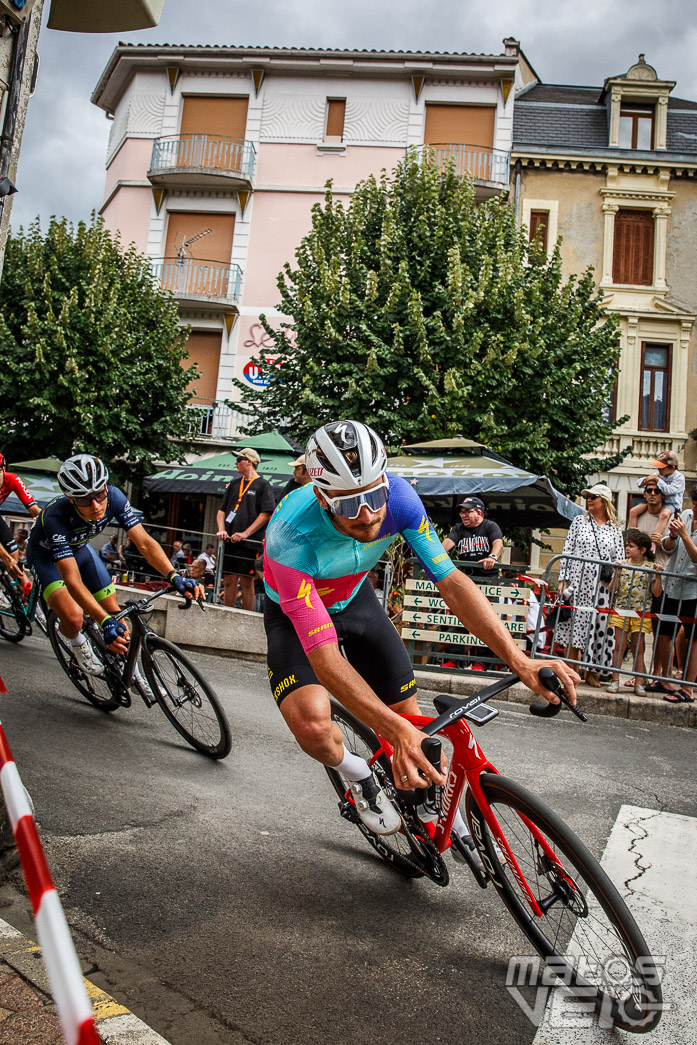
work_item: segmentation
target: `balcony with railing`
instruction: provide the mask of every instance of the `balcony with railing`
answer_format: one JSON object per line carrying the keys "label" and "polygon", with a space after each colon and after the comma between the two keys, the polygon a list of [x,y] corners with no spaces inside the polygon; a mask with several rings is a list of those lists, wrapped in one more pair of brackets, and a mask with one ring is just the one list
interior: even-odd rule
{"label": "balcony with railing", "polygon": [[613,433],[599,451],[602,456],[617,454],[620,450],[632,446],[632,452],[626,459],[626,464],[640,464],[645,467],[656,458],[658,453],[665,451],[672,451],[681,458],[687,438],[686,436],[676,438],[667,433],[629,431],[624,429],[618,433]]}
{"label": "balcony with railing", "polygon": [[252,142],[241,139],[201,134],[183,134],[158,138],[154,140],[150,168],[147,175],[152,185],[182,188],[189,187],[222,187],[252,190],[256,159],[256,151]]}
{"label": "balcony with railing", "polygon": [[431,156],[440,169],[444,168],[449,162],[453,164],[455,174],[459,177],[467,177],[474,181],[478,197],[485,198],[508,188],[510,171],[510,152],[491,148],[461,144],[425,144],[419,148],[420,157],[426,154]]}
{"label": "balcony with railing", "polygon": [[151,260],[151,270],[163,288],[171,291],[180,304],[195,304],[198,309],[231,312],[236,312],[241,293],[242,271],[237,264],[225,264],[210,260],[172,257]]}
{"label": "balcony with railing", "polygon": [[240,430],[249,419],[242,413],[222,403],[194,398],[186,407],[190,438],[224,442],[240,439]]}

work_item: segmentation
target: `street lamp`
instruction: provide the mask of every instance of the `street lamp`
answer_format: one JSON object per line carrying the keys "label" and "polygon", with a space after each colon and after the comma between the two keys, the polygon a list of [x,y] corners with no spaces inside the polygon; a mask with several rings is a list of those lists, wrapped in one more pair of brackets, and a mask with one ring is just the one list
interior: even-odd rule
{"label": "street lamp", "polygon": [[0,221],[1,223],[4,210],[5,198],[17,192],[17,188],[6,175],[0,179]]}

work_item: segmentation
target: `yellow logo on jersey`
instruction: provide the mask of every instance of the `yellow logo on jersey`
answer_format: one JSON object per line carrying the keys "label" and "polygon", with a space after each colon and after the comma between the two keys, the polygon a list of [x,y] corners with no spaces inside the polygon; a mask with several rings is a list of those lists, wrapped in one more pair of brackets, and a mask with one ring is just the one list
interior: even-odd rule
{"label": "yellow logo on jersey", "polygon": [[311,589],[311,585],[309,581],[303,581],[300,586],[297,597],[299,600],[304,599],[307,607],[311,609],[314,608],[310,600]]}
{"label": "yellow logo on jersey", "polygon": [[420,524],[418,530],[418,534],[425,534],[426,539],[432,542],[433,538],[430,533],[430,528],[429,521],[427,517],[423,516]]}

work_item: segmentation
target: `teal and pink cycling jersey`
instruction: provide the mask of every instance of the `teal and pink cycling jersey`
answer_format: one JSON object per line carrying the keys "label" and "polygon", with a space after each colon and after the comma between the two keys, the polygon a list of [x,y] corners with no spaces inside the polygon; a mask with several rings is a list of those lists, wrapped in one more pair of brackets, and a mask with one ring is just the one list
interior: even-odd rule
{"label": "teal and pink cycling jersey", "polygon": [[336,642],[336,633],[331,618],[349,605],[368,573],[399,534],[403,536],[421,563],[430,581],[440,581],[456,570],[428,519],[422,502],[410,484],[400,477],[388,474],[390,493],[385,520],[376,539],[368,543],[362,543],[338,531],[316,497],[312,484],[308,484],[286,496],[279,504],[268,526],[264,552],[264,577],[267,596],[276,603],[291,620],[307,654],[325,643]]}

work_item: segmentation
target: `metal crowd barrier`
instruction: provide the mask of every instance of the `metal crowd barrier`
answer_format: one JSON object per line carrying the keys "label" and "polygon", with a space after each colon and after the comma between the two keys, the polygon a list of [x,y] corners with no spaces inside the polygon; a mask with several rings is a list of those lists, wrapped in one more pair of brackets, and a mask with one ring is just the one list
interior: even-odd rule
{"label": "metal crowd barrier", "polygon": [[[554,557],[548,565],[541,589],[540,610],[533,638],[534,656],[562,659],[577,667],[597,673],[611,673],[615,676],[631,676],[644,681],[674,681],[674,662],[682,664],[682,672],[686,673],[695,640],[693,600],[678,599],[674,612],[667,612],[665,591],[656,597],[651,594],[651,581],[658,575],[663,583],[668,578],[684,581],[686,575],[647,567],[611,564],[613,577],[607,584],[600,581],[600,568],[608,562],[594,558],[560,554]],[[683,687],[694,687],[697,682],[680,681]]]}

